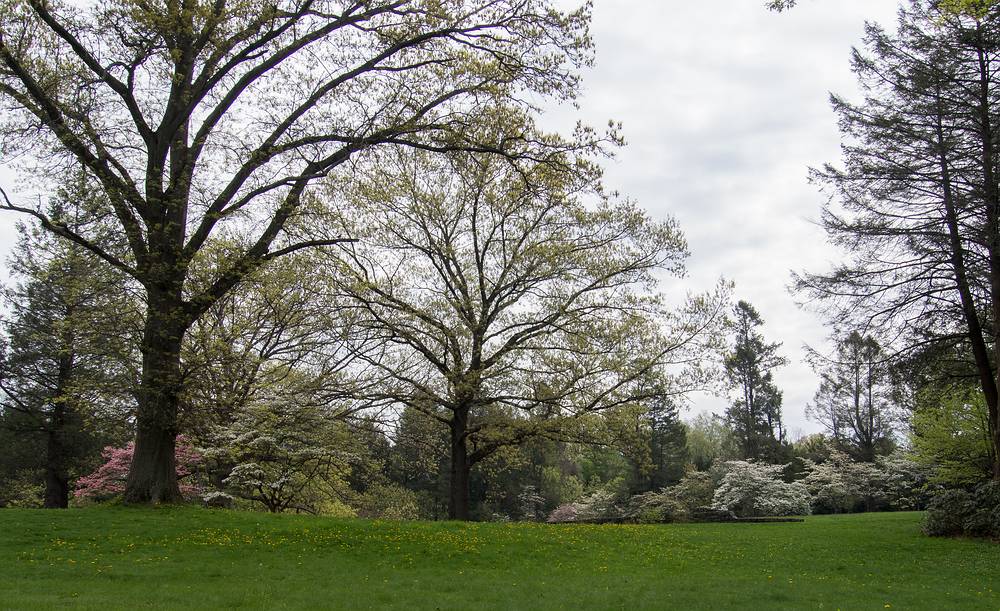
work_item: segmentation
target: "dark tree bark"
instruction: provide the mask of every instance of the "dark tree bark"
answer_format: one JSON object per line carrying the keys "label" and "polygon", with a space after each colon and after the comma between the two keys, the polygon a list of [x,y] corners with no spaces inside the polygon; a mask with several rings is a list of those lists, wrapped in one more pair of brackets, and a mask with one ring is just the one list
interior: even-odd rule
{"label": "dark tree bark", "polygon": [[461,520],[465,521],[470,519],[470,493],[469,489],[471,466],[467,443],[469,410],[466,406],[455,410],[450,425],[451,456],[449,490],[449,518],[455,520]]}
{"label": "dark tree bark", "polygon": [[47,441],[46,445],[45,484],[43,507],[51,509],[67,508],[69,499],[69,453],[64,438],[64,430],[67,425],[64,406],[59,405],[53,409],[51,427],[46,433]]}
{"label": "dark tree bark", "polygon": [[151,297],[148,304],[141,348],[143,363],[137,418],[137,430],[134,455],[127,482],[125,500],[131,503],[168,503],[182,500],[176,474],[175,441],[178,431],[178,410],[181,385],[181,347],[183,336],[189,325],[177,287],[171,292],[150,291]]}
{"label": "dark tree bark", "polygon": [[[49,420],[45,425],[46,445],[44,508],[67,508],[69,497],[69,472],[70,450],[67,438],[71,433],[70,429],[75,413],[71,387],[74,371],[74,329],[67,329],[59,335],[61,342],[52,407]],[[69,306],[66,312],[66,320],[73,320],[73,307]]]}

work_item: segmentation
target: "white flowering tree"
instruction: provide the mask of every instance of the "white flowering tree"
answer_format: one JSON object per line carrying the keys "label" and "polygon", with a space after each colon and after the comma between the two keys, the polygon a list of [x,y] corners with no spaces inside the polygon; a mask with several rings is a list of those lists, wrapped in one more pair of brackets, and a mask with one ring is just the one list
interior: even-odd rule
{"label": "white flowering tree", "polygon": [[262,505],[270,512],[277,513],[290,510],[311,513],[320,513],[326,505],[336,504],[347,488],[346,479],[351,470],[350,435],[345,423],[330,418],[314,407],[279,402],[249,407],[239,413],[231,424],[215,431],[214,447],[207,450],[205,455],[229,474],[222,480],[226,492],[235,497]]}
{"label": "white flowering tree", "polygon": [[726,472],[713,498],[713,508],[732,512],[740,517],[807,515],[811,513],[811,497],[806,487],[800,482],[787,483],[781,479],[784,466],[748,461],[731,461],[724,464]]}

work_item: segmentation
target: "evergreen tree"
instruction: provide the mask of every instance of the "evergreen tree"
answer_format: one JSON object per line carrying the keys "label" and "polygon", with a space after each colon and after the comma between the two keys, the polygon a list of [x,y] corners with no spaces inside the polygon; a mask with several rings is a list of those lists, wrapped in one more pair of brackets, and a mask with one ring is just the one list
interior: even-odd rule
{"label": "evergreen tree", "polygon": [[[14,443],[36,445],[41,451],[33,456],[35,464],[21,464],[23,468],[39,469],[44,480],[44,506],[51,508],[67,507],[71,478],[99,456],[101,446],[120,441],[133,406],[135,341],[136,301],[129,295],[124,277],[78,246],[35,227],[20,225],[20,240],[10,262],[11,272],[22,281],[2,293],[11,316],[3,324],[9,345],[0,366],[0,407],[3,411],[3,425],[15,431]],[[68,226],[99,225],[101,202],[93,197],[83,174],[77,175],[49,205],[49,216]]]}
{"label": "evergreen tree", "polygon": [[[1000,373],[1000,187],[1000,156],[997,152],[998,114],[1000,107],[1000,5],[993,2],[912,0],[900,13],[898,31],[892,34],[869,24],[864,49],[854,51],[853,67],[866,96],[856,104],[834,96],[833,103],[843,134],[844,165],[815,172],[815,179],[832,193],[821,220],[832,240],[849,252],[848,260],[828,273],[806,274],[798,279],[797,288],[826,303],[831,320],[858,328],[880,329],[898,343],[897,352],[936,345],[940,352],[966,355],[985,399],[994,454],[1000,458],[1000,415],[997,390]],[[993,477],[1000,480],[1000,460],[993,465]]]}
{"label": "evergreen tree", "polygon": [[649,409],[649,417],[651,432],[650,444],[653,469],[649,477],[648,490],[656,490],[678,482],[683,478],[688,461],[687,444],[687,431],[679,416],[679,411],[675,405],[669,402],[657,402]]}
{"label": "evergreen tree", "polygon": [[727,419],[737,440],[743,459],[773,459],[778,458],[785,434],[781,418],[782,394],[774,384],[772,371],[786,363],[786,359],[778,355],[779,343],[767,343],[757,329],[764,323],[756,309],[749,303],[741,300],[734,306],[732,323],[733,333],[733,345],[723,360],[728,381],[737,395],[727,411]]}
{"label": "evergreen tree", "polygon": [[888,454],[893,448],[894,427],[899,420],[893,394],[893,386],[886,354],[875,339],[854,331],[837,343],[836,355],[825,359],[815,352],[810,353],[814,368],[821,375],[821,384],[813,403],[806,409],[810,417],[824,425],[836,448],[846,452],[856,460],[872,463],[878,454]]}

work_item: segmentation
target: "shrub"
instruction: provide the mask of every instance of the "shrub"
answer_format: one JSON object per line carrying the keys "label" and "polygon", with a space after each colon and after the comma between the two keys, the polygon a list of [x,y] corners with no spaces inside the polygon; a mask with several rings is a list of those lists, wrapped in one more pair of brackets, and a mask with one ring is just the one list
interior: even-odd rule
{"label": "shrub", "polygon": [[202,502],[205,507],[215,509],[233,509],[235,506],[236,499],[233,497],[221,491],[209,491],[201,496]]}
{"label": "shrub", "polygon": [[934,495],[929,503],[923,527],[924,532],[931,536],[954,536],[963,534],[965,521],[968,516],[973,513],[974,505],[972,497],[966,490],[944,490]]}
{"label": "shrub", "polygon": [[626,486],[623,479],[619,477],[606,482],[599,488],[590,492],[573,503],[559,506],[549,514],[547,521],[552,522],[617,520],[627,517],[629,513],[629,500]]}
{"label": "shrub", "polygon": [[811,498],[805,486],[800,483],[786,483],[780,478],[785,466],[743,461],[732,461],[725,464],[726,472],[714,496],[712,507],[719,510],[730,511],[740,517],[806,515],[810,513]]}
{"label": "shrub", "polygon": [[213,462],[225,492],[236,498],[253,503],[275,513],[292,510],[297,512],[320,513],[323,505],[342,496],[349,486],[346,480],[356,456],[341,449],[350,443],[348,430],[342,422],[328,418],[321,410],[312,406],[299,406],[290,401],[283,401],[247,406],[235,415],[231,422],[212,431],[207,443],[206,458]]}
{"label": "shrub", "polygon": [[660,523],[683,522],[689,520],[690,512],[687,506],[677,498],[676,486],[636,496],[630,501],[630,517],[639,523]]}
{"label": "shrub", "polygon": [[604,489],[599,489],[585,496],[574,504],[577,508],[577,520],[582,521],[592,521],[606,519],[612,519],[620,517],[623,512],[616,504],[620,500],[617,494],[612,491]]}
{"label": "shrub", "polygon": [[357,504],[357,513],[359,517],[393,520],[416,520],[421,518],[420,504],[416,493],[398,484],[377,484],[370,487],[360,498]]}
{"label": "shrub", "polygon": [[979,485],[971,492],[960,489],[945,489],[938,492],[932,497],[928,507],[923,527],[925,533],[932,536],[958,536],[962,535],[991,538],[1000,538],[1000,482],[991,481]]}
{"label": "shrub", "polygon": [[903,511],[920,510],[925,508],[928,501],[927,486],[931,472],[929,468],[913,460],[902,452],[898,450],[892,454],[877,459],[876,464],[883,474],[882,480],[881,499],[890,509]]}
{"label": "shrub", "polygon": [[965,534],[978,537],[1000,538],[1000,482],[992,481],[979,486],[972,495],[970,513],[966,518],[963,525]]}
{"label": "shrub", "polygon": [[41,482],[43,478],[42,474],[35,470],[23,469],[15,472],[12,477],[0,483],[0,507],[25,508],[23,509],[39,508],[43,507],[44,486]]}
{"label": "shrub", "polygon": [[855,462],[846,454],[837,450],[830,450],[827,460],[818,464],[806,460],[807,475],[802,481],[812,496],[812,509],[817,513],[843,513],[861,510],[874,505],[874,500],[884,478],[872,464]]}
{"label": "shrub", "polygon": [[357,517],[357,513],[355,509],[348,505],[336,499],[330,499],[318,503],[316,509],[316,513],[320,515],[336,518],[353,518]]}
{"label": "shrub", "polygon": [[551,509],[575,501],[584,494],[584,485],[575,475],[565,474],[556,466],[547,466],[542,469],[538,493],[545,498],[546,507]]}
{"label": "shrub", "polygon": [[689,513],[700,507],[710,506],[713,501],[717,483],[711,473],[693,471],[688,473],[675,485],[669,488],[672,497],[682,504]]}
{"label": "shrub", "polygon": [[575,522],[577,519],[577,507],[572,503],[568,503],[560,506],[553,510],[549,515],[546,522],[553,523],[558,523]]}
{"label": "shrub", "polygon": [[[523,487],[517,498],[517,518],[521,520],[532,521],[537,521],[545,519],[545,514],[544,507],[546,500],[544,496],[540,494],[534,486],[528,485]],[[508,521],[511,516],[507,516]]]}

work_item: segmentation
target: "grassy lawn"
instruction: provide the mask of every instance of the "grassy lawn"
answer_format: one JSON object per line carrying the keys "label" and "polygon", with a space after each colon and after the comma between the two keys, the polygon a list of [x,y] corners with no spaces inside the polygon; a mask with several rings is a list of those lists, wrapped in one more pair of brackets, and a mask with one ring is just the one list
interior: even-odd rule
{"label": "grassy lawn", "polygon": [[696,524],[655,526],[422,523],[375,522],[188,509],[97,509],[52,511],[0,510],[0,608],[147,608],[550,609],[977,609],[1000,610],[1000,545],[982,541],[929,539],[919,534],[920,513],[812,517],[802,524]]}

